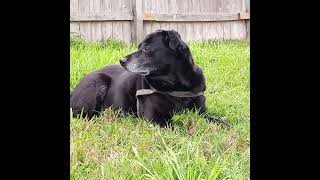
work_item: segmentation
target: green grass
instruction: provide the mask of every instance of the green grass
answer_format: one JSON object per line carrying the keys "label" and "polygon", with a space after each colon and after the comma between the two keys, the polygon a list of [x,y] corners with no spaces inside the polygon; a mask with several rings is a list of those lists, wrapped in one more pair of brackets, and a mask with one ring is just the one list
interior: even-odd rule
{"label": "green grass", "polygon": [[[124,116],[110,109],[105,111],[101,117],[95,117],[91,120],[71,118],[71,142],[70,146],[71,160],[71,179],[162,179],[166,180],[175,179],[249,179],[250,173],[250,124],[249,108],[250,94],[250,74],[249,70],[250,64],[249,43],[242,41],[214,41],[202,43],[194,42],[189,44],[195,61],[203,70],[206,78],[207,88],[205,92],[207,99],[206,105],[209,112],[219,117],[226,117],[233,125],[231,129],[225,129],[213,123],[209,123],[196,113],[188,112],[181,113],[174,116],[174,129],[160,128],[143,120],[129,116]],[[118,64],[120,58],[136,50],[136,46],[128,46],[122,43],[111,40],[103,44],[87,43],[77,40],[71,40],[71,67],[70,71],[71,75],[70,91],[72,91],[83,76],[88,73],[110,64]]]}

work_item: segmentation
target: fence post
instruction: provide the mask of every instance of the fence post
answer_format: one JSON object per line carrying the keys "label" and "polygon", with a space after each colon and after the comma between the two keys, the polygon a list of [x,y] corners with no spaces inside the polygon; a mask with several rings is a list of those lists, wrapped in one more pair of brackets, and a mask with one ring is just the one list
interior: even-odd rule
{"label": "fence post", "polygon": [[133,19],[132,26],[133,24],[132,35],[133,43],[137,45],[142,41],[143,37],[143,25],[144,7],[144,0],[132,0],[133,8]]}
{"label": "fence post", "polygon": [[[250,13],[250,0],[243,0],[242,2],[243,10],[241,11],[248,13]],[[246,26],[247,40],[250,41],[250,19],[246,20],[245,19]]]}

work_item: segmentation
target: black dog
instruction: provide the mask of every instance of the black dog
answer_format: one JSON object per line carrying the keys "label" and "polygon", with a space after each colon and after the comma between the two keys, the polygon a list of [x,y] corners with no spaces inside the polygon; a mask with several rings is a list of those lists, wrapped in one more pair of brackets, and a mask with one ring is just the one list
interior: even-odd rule
{"label": "black dog", "polygon": [[146,36],[144,40],[138,46],[139,50],[119,60],[121,65],[113,65],[105,67],[84,77],[75,89],[71,96],[70,103],[74,116],[82,113],[86,116],[91,117],[108,107],[112,107],[120,109],[124,112],[131,113],[145,118],[162,126],[171,123],[171,119],[174,113],[185,109],[196,110],[204,114],[208,120],[228,125],[228,123],[213,117],[205,113],[205,97],[203,94],[206,88],[204,76],[201,69],[195,65],[190,51],[188,47],[181,39],[180,35],[175,31],[169,31],[159,30]]}

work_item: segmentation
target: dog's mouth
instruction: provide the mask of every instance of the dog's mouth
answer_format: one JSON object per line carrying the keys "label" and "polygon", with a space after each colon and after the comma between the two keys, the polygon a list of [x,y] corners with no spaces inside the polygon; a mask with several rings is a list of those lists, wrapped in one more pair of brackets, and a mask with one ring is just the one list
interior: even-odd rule
{"label": "dog's mouth", "polygon": [[144,75],[148,75],[150,73],[148,72],[136,72],[139,74]]}
{"label": "dog's mouth", "polygon": [[128,71],[130,72],[141,75],[145,76],[150,74],[150,72],[142,71],[144,72],[136,72]]}
{"label": "dog's mouth", "polygon": [[128,67],[123,66],[126,71],[131,72],[136,74],[145,75],[143,76],[148,75],[150,74],[150,72],[144,71],[132,71],[127,68]]}

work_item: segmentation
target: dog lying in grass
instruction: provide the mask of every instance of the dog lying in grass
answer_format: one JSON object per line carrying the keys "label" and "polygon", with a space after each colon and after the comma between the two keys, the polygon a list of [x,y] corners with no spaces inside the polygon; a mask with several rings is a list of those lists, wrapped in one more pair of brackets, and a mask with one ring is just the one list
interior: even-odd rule
{"label": "dog lying in grass", "polygon": [[70,103],[74,116],[81,114],[90,118],[109,107],[120,109],[122,112],[129,113],[142,117],[163,127],[172,123],[171,119],[174,113],[184,110],[196,110],[202,114],[207,120],[223,124],[229,127],[229,123],[214,117],[206,113],[205,100],[204,92],[206,89],[205,79],[201,69],[195,64],[191,53],[188,46],[182,40],[179,34],[175,31],[170,31],[158,30],[146,36],[142,42],[138,45],[138,51],[121,58],[120,65],[110,65],[89,74],[82,79],[71,94]]}

